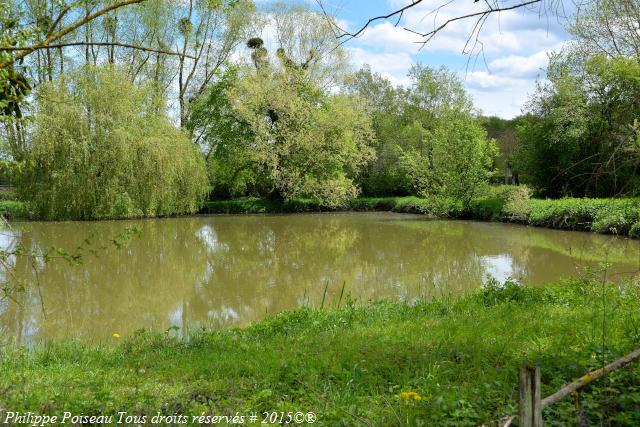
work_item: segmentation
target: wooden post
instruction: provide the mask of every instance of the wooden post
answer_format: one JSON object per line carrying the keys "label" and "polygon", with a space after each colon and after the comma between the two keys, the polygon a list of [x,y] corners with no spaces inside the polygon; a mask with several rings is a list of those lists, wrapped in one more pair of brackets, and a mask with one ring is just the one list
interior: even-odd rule
{"label": "wooden post", "polygon": [[542,412],[540,382],[540,367],[521,366],[519,374],[519,427],[542,427]]}
{"label": "wooden post", "polygon": [[[636,360],[640,359],[640,349],[637,349],[621,358],[595,371],[590,372],[579,379],[570,383],[555,393],[541,400],[540,399],[540,372],[539,368],[533,368],[526,366],[522,366],[519,373],[520,381],[520,399],[519,424],[526,427],[538,427],[542,426],[542,415],[541,411],[542,407],[554,404],[569,395],[576,392],[583,387],[610,372],[616,371],[627,364]],[[510,415],[496,421],[504,427],[509,427],[517,415]],[[484,423],[481,427],[485,427]]]}

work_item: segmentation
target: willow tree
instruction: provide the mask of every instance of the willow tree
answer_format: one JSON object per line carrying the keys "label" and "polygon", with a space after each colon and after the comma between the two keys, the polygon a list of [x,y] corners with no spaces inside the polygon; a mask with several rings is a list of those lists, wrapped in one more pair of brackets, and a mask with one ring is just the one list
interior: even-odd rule
{"label": "willow tree", "polygon": [[195,212],[207,191],[207,178],[202,154],[183,132],[172,125],[165,116],[157,113],[152,91],[143,86],[135,87],[115,66],[101,68],[85,68],[62,79],[40,86],[37,92],[38,109],[29,151],[19,166],[18,190],[38,217],[48,219],[87,219],[153,216]]}

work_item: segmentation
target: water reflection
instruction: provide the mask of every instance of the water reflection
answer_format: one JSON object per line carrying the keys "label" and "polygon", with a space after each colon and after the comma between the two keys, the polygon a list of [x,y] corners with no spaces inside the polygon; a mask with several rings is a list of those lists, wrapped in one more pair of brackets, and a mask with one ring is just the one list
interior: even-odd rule
{"label": "water reflection", "polygon": [[142,328],[161,330],[174,326],[182,333],[186,327],[244,325],[279,311],[305,305],[318,306],[327,287],[326,305],[335,305],[344,286],[344,294],[359,301],[383,298],[410,299],[447,294],[457,295],[478,288],[488,274],[502,280],[511,276],[535,285],[582,272],[587,267],[595,267],[608,256],[613,265],[611,274],[638,270],[639,242],[584,233],[574,233],[499,224],[452,221],[429,221],[419,216],[383,213],[263,216],[220,216],[138,221],[145,234],[120,250],[109,244],[109,239],[134,222],[64,223],[22,223],[16,225],[23,244],[33,248],[62,247],[72,249],[94,231],[99,232],[98,245],[103,247],[96,257],[87,257],[82,266],[71,266],[61,260],[38,266],[36,270],[23,259],[17,260],[17,272],[31,285],[13,302],[0,303],[0,332],[22,344],[45,338],[75,337],[90,341],[108,339],[115,330],[124,336]]}

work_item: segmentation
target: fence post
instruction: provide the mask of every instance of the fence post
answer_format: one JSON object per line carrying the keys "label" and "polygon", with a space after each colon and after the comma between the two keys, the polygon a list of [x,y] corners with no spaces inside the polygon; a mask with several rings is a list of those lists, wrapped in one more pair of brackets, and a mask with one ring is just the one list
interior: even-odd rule
{"label": "fence post", "polygon": [[540,367],[521,366],[519,373],[519,427],[542,427],[542,412],[540,382]]}

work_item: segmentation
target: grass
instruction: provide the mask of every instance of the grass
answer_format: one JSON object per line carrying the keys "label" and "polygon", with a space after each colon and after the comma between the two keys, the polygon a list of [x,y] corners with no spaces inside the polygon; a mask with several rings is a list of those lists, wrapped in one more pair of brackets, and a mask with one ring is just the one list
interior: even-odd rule
{"label": "grass", "polygon": [[[114,339],[115,345],[88,345],[73,341],[50,343],[33,351],[5,347],[0,360],[0,406],[8,410],[56,414],[66,411],[88,414],[155,414],[218,415],[270,411],[314,411],[318,416],[317,425],[403,425],[474,426],[517,412],[517,374],[519,365],[530,362],[541,367],[544,396],[602,363],[602,287],[595,281],[561,281],[545,288],[525,287],[509,282],[502,287],[493,282],[481,292],[455,300],[422,301],[411,305],[385,301],[358,306],[348,303],[324,310],[308,308],[282,313],[244,329],[196,332],[186,344],[171,334],[139,333],[133,337]],[[603,418],[616,425],[640,425],[640,364],[635,362],[582,391],[582,421],[597,423]],[[609,362],[640,346],[640,285],[631,283],[621,286],[609,285],[606,296],[607,318],[604,354]],[[544,410],[545,425],[575,425],[578,421],[573,402],[569,399]]]}
{"label": "grass", "polygon": [[640,237],[640,199],[588,199],[567,198],[558,200],[530,200],[531,210],[526,221],[533,225],[578,230],[591,230],[599,232]]}
{"label": "grass", "polygon": [[265,213],[283,213],[346,210],[351,211],[389,211],[424,214],[433,218],[457,218],[511,222],[558,229],[589,231],[635,237],[640,237],[640,198],[603,199],[569,198],[550,200],[536,199],[510,200],[508,196],[490,195],[473,199],[466,208],[461,201],[444,197],[362,197],[350,200],[340,207],[327,207],[315,201],[303,199],[284,202],[271,201],[259,198],[245,198],[207,202],[201,212],[210,214],[223,213],[246,213],[250,214]]}
{"label": "grass", "polygon": [[0,213],[4,215],[7,219],[24,219],[29,218],[29,211],[25,203],[15,200],[0,200]]}

